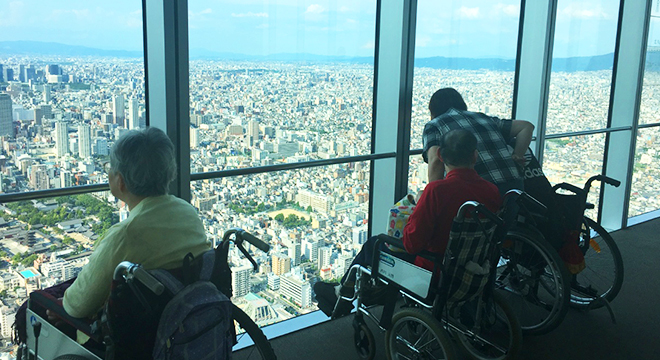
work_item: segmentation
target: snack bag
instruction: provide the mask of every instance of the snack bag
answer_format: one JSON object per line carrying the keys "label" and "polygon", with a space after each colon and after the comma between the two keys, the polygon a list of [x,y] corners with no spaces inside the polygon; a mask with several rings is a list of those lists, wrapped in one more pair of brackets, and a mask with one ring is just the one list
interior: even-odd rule
{"label": "snack bag", "polygon": [[414,194],[407,194],[404,198],[397,202],[390,210],[387,234],[400,239],[403,237],[403,230],[416,205]]}

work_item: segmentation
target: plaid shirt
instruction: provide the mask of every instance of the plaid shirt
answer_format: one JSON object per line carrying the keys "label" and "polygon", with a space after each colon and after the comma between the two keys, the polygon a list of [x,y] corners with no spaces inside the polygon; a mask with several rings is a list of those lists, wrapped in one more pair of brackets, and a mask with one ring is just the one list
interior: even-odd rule
{"label": "plaid shirt", "polygon": [[498,184],[508,181],[522,179],[522,176],[516,164],[511,157],[512,151],[507,145],[510,135],[512,120],[505,120],[479,113],[451,109],[445,113],[435,118],[425,125],[423,133],[423,159],[428,162],[427,152],[433,146],[439,146],[442,135],[451,130],[463,128],[472,132],[477,139],[478,158],[475,169],[480,176],[494,184]]}

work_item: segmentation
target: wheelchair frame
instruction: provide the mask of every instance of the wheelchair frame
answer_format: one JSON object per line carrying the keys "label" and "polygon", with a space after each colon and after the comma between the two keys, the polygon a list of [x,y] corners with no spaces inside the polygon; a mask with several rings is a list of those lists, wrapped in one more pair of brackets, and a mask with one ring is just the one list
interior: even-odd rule
{"label": "wheelchair frame", "polygon": [[[489,235],[484,231],[484,236],[491,236],[490,251],[484,255],[491,262],[487,283],[480,293],[476,294],[477,309],[471,326],[461,323],[459,317],[451,316],[447,310],[447,297],[454,279],[448,273],[436,271],[432,272],[380,251],[380,245],[384,243],[403,249],[403,244],[401,240],[383,234],[379,235],[374,245],[374,257],[370,268],[358,264],[351,267],[348,272],[356,272],[355,292],[352,297],[341,296],[338,301],[357,301],[357,311],[353,320],[354,336],[354,344],[361,358],[371,360],[375,355],[373,335],[363,319],[367,317],[376,323],[381,330],[386,332],[386,348],[388,359],[393,359],[393,341],[399,342],[414,352],[423,353],[426,349],[416,349],[416,345],[398,336],[396,329],[402,328],[404,322],[409,329],[411,324],[431,334],[439,344],[444,359],[456,359],[456,352],[448,334],[450,333],[459,340],[459,344],[475,359],[515,359],[522,347],[522,334],[515,315],[493,290],[495,271],[499,254],[498,240],[493,237],[495,230]],[[482,336],[483,322],[487,319],[490,305],[495,312],[498,306],[502,312],[489,314],[497,321],[504,321],[508,326],[510,338],[506,347],[495,344],[493,340]],[[372,312],[372,308],[378,305],[366,305],[363,298],[368,289],[379,286],[387,286],[397,291],[387,291],[380,319]],[[462,205],[455,219],[462,219],[470,210],[474,217],[481,215],[499,226],[503,225],[501,220],[478,202],[469,201]],[[448,253],[442,256],[425,251],[417,255],[433,261],[436,265],[436,269],[444,269],[449,259],[454,257]],[[479,354],[473,344],[486,347],[492,346],[497,355]],[[404,301],[403,310],[395,311],[397,300],[396,294],[402,294]],[[419,285],[423,282],[427,282],[425,288]],[[450,243],[458,239],[450,239]]]}
{"label": "wheelchair frame", "polygon": [[[93,360],[112,359],[114,355],[113,341],[102,329],[104,321],[108,321],[107,316],[108,312],[107,307],[103,312],[100,319],[90,324],[87,320],[72,317],[65,312],[62,306],[57,304],[54,298],[39,292],[33,292],[30,297],[27,313],[27,324],[31,324],[32,331],[28,328],[28,335],[27,343],[20,351],[18,360],[37,358],[42,359]],[[243,242],[247,241],[264,252],[269,252],[270,246],[254,236],[240,228],[234,228],[225,232],[222,243],[215,250],[215,262],[219,271],[218,278],[212,280],[224,294],[231,298],[231,270],[228,265],[227,258],[230,242],[234,242],[235,246],[240,250],[253,265],[256,272],[258,265],[243,246]],[[135,287],[134,280],[156,295],[161,295],[165,290],[165,286],[138,264],[122,261],[115,269],[112,281],[122,281],[127,283],[139,302],[149,307],[143,294]],[[82,331],[98,343],[108,346],[103,358],[91,351],[80,345],[73,339],[65,334],[31,309],[34,304],[39,304],[43,309],[54,311],[60,318],[74,329]],[[255,355],[264,360],[276,360],[276,356],[268,340],[254,321],[239,308],[233,305],[232,310],[232,316],[237,325],[244,330],[243,334],[236,336],[248,335],[252,340],[257,351]],[[42,349],[46,346],[46,351],[39,352],[40,345]],[[39,339],[43,340],[39,346]]]}

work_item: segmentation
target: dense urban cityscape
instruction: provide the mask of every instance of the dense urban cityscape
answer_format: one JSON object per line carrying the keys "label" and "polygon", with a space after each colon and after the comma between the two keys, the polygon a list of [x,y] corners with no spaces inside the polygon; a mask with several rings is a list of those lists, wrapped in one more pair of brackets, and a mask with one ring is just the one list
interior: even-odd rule
{"label": "dense urban cityscape", "polygon": [[[366,162],[204,180],[191,183],[192,203],[199,211],[209,238],[216,244],[229,227],[242,227],[272,245],[268,255],[251,248],[259,267],[257,274],[237,250],[231,250],[233,301],[262,326],[316,310],[311,287],[316,281],[340,278],[367,237],[370,165]],[[197,173],[370,154],[373,93],[373,66],[347,63],[307,63],[194,60],[190,62],[190,123],[191,173]],[[146,126],[143,59],[6,55],[0,57],[0,193],[24,192],[107,182],[103,167],[113,142],[125,131]],[[75,277],[84,265],[95,244],[111,225],[128,217],[128,209],[108,192],[3,204],[0,208],[0,299],[0,333],[6,350],[16,310],[32,291]],[[469,109],[508,119],[512,110],[514,72],[487,70],[446,70],[415,68],[410,149],[421,149],[421,132],[428,119],[428,99],[438,87],[452,86],[463,93]],[[548,135],[606,127],[612,71],[552,73],[548,104]],[[605,136],[600,134],[546,140],[543,168],[550,181],[580,184],[591,175],[601,173]],[[660,140],[654,128],[639,131],[630,215],[637,215],[660,208],[659,163]],[[659,122],[658,72],[646,72],[641,104],[640,123]],[[410,160],[409,191],[415,193],[426,186],[426,166],[417,154]],[[377,234],[387,229],[372,229]]]}

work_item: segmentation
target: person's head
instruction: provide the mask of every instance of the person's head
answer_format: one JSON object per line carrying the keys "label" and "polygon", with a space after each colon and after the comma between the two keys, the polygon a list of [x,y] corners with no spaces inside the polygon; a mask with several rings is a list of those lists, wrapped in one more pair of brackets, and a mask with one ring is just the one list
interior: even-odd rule
{"label": "person's head", "polygon": [[[132,194],[139,197],[144,197],[164,195],[168,193],[170,183],[176,177],[176,166],[174,145],[166,134],[161,129],[151,127],[143,130],[131,130],[124,134],[114,143],[110,155],[110,184],[114,194],[113,185],[117,187],[122,185]],[[119,177],[113,181],[112,176]]]}
{"label": "person's head", "polygon": [[429,103],[429,107],[431,118],[434,118],[445,113],[450,109],[453,108],[457,110],[461,110],[466,111],[467,107],[461,95],[455,89],[451,88],[444,88],[435,92],[432,96]]}
{"label": "person's head", "polygon": [[464,129],[456,129],[448,132],[443,135],[439,146],[439,153],[441,161],[445,164],[453,168],[470,168],[474,166],[477,158],[477,139],[471,132]]}

